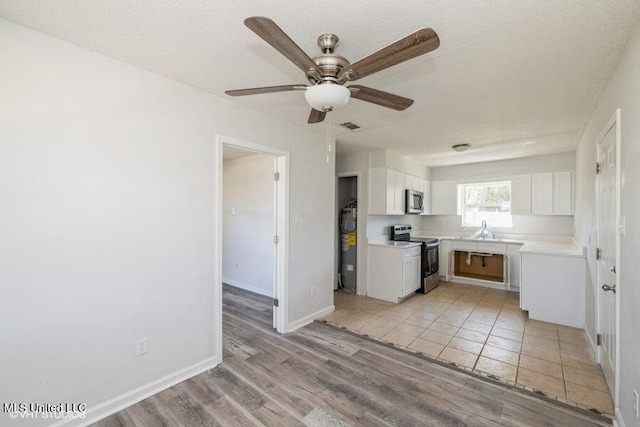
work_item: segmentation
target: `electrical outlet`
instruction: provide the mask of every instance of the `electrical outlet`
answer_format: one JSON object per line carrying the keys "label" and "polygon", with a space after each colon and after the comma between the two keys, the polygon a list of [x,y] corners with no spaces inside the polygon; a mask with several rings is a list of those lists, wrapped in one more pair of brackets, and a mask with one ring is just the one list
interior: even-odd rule
{"label": "electrical outlet", "polygon": [[633,407],[636,418],[640,418],[640,407],[639,396],[637,390],[634,389],[633,391],[634,399]]}
{"label": "electrical outlet", "polygon": [[136,355],[139,356],[146,354],[148,351],[148,337],[143,337],[145,338],[141,338],[136,341]]}

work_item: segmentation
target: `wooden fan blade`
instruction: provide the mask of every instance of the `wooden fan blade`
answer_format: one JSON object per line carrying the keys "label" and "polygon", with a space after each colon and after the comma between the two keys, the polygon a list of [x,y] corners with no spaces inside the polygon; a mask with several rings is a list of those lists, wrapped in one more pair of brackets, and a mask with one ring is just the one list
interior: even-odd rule
{"label": "wooden fan blade", "polygon": [[238,90],[229,90],[224,92],[230,96],[241,96],[270,93],[291,91],[298,90],[305,90],[307,85],[281,85],[279,86],[263,87],[242,89]]}
{"label": "wooden fan blade", "polygon": [[245,25],[288,59],[304,72],[307,73],[311,70],[320,75],[321,71],[315,62],[279,27],[271,19],[264,17],[249,17],[244,20]]}
{"label": "wooden fan blade", "polygon": [[365,101],[396,110],[400,111],[404,110],[412,105],[414,101],[411,99],[406,98],[393,94],[379,90],[359,85],[353,85],[348,87],[351,92],[351,98],[354,98]]}
{"label": "wooden fan blade", "polygon": [[312,109],[307,123],[312,124],[321,122],[325,119],[326,113],[326,112],[319,111],[314,109]]}
{"label": "wooden fan blade", "polygon": [[352,81],[361,78],[429,52],[438,48],[440,44],[439,38],[435,31],[430,28],[423,28],[347,66],[340,71],[337,76],[340,81]]}

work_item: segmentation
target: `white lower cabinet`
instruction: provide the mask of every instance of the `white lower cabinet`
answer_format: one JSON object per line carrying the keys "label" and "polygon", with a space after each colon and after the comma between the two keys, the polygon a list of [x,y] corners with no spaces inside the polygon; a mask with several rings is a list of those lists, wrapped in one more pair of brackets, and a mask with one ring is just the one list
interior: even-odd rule
{"label": "white lower cabinet", "polygon": [[439,276],[441,280],[448,281],[451,279],[450,272],[450,253],[452,249],[452,240],[440,240],[439,245]]}
{"label": "white lower cabinet", "polygon": [[521,309],[529,311],[529,318],[583,329],[585,318],[584,314],[585,298],[585,258],[529,253],[521,253],[521,280],[520,303]]}
{"label": "white lower cabinet", "polygon": [[521,277],[520,260],[521,256],[519,251],[523,244],[506,244],[506,253],[508,257],[509,267],[509,290],[514,291],[520,291]]}
{"label": "white lower cabinet", "polygon": [[417,256],[409,256],[403,260],[402,279],[402,297],[408,296],[420,287],[420,276],[421,258],[419,253]]}
{"label": "white lower cabinet", "polygon": [[374,298],[396,303],[415,292],[420,286],[421,266],[421,246],[414,246],[406,248],[400,248],[392,246],[376,245],[368,245],[368,296]]}

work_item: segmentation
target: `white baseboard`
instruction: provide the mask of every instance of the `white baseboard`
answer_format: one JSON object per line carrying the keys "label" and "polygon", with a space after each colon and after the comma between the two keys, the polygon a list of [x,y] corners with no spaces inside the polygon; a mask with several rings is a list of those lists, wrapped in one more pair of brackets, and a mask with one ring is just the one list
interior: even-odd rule
{"label": "white baseboard", "polygon": [[615,417],[613,420],[613,426],[616,427],[626,427],[620,410],[617,406],[615,409]]}
{"label": "white baseboard", "polygon": [[332,306],[327,307],[293,322],[288,325],[287,332],[291,332],[310,323],[311,323],[315,320],[332,312],[335,311],[335,305],[330,305]]}
{"label": "white baseboard", "polygon": [[149,397],[172,386],[217,366],[219,363],[216,356],[214,356],[149,383],[87,409],[85,418],[67,419],[51,425],[51,427],[57,427],[88,426],[102,419]]}
{"label": "white baseboard", "polygon": [[252,286],[252,285],[247,284],[231,279],[223,277],[222,281],[227,284],[245,290],[258,294],[272,298],[273,296],[271,290],[266,290]]}
{"label": "white baseboard", "polygon": [[597,358],[598,358],[598,352],[597,345],[593,338],[594,334],[590,331],[588,329],[586,325],[585,325],[583,329],[586,336],[591,347],[593,351],[593,355]]}

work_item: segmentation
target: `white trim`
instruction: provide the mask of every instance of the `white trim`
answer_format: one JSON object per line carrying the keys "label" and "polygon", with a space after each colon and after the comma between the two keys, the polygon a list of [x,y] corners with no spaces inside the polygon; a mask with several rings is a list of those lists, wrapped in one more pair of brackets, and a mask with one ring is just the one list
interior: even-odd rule
{"label": "white trim", "polygon": [[275,296],[279,301],[279,306],[274,308],[274,320],[279,333],[288,333],[289,245],[289,190],[290,152],[218,134],[216,135],[215,164],[216,169],[215,226],[214,232],[216,237],[214,254],[216,258],[215,291],[216,299],[215,304],[217,328],[216,346],[219,350],[219,359],[222,360],[222,223],[222,184],[223,146],[227,146],[272,156],[275,158],[275,167],[281,177],[275,184],[277,197],[275,206],[276,212],[275,231],[279,238],[279,244],[275,246],[275,265],[274,272]]}
{"label": "white trim", "polygon": [[[612,128],[615,124],[616,140],[615,144],[616,148],[615,207],[615,216],[617,223],[615,229],[615,265],[618,272],[621,270],[620,263],[620,246],[621,242],[619,230],[621,207],[621,109],[618,108],[595,140],[596,161],[600,163],[599,148],[603,138]],[[616,304],[615,328],[616,332],[614,377],[615,385],[614,408],[619,414],[620,390],[620,304],[621,293],[625,291],[620,286],[620,279],[619,274],[615,275],[616,299],[615,306]],[[596,299],[596,311],[595,315],[596,323],[596,333],[602,333],[600,316],[599,275],[598,261],[596,259],[596,281],[595,285]],[[595,185],[596,215],[595,219],[596,241],[596,248],[598,245],[598,227],[600,212],[600,206],[598,202],[598,196],[600,192],[598,174],[595,177]],[[601,347],[596,347],[596,360],[601,366],[602,360]]]}
{"label": "white trim", "polygon": [[616,406],[615,411],[615,417],[613,420],[613,426],[616,427],[626,427],[622,414],[618,406]]}
{"label": "white trim", "polygon": [[117,412],[186,380],[215,367],[220,363],[218,358],[214,356],[182,369],[115,397],[99,404],[90,407],[86,412],[86,417],[82,419],[68,419],[52,424],[51,427],[87,426],[92,424]]}
{"label": "white trim", "polygon": [[598,347],[596,343],[593,338],[594,334],[590,331],[588,329],[586,325],[583,328],[584,332],[587,337],[589,344],[590,344],[593,351],[593,354],[597,356],[598,352]]}
{"label": "white trim", "polygon": [[273,298],[273,291],[268,290],[261,288],[248,284],[231,279],[223,277],[222,279],[223,283],[225,283],[234,287],[249,291],[254,293],[268,297]]}
{"label": "white trim", "polygon": [[214,204],[213,208],[214,212],[214,234],[213,238],[214,248],[214,285],[213,317],[215,333],[214,336],[214,347],[216,356],[220,362],[223,360],[223,332],[222,307],[223,303],[222,296],[222,282],[223,234],[222,230],[223,218],[223,148],[222,137],[217,134],[214,149]]}
{"label": "white trim", "polygon": [[319,318],[335,311],[335,304],[315,312],[296,321],[291,323],[288,328],[288,332],[291,332],[299,328],[311,323],[315,320]]}
{"label": "white trim", "polygon": [[[356,177],[358,181],[356,198],[358,202],[358,217],[356,233],[357,231],[357,242],[363,242],[365,241],[361,236],[366,236],[366,222],[362,219],[366,216],[361,213],[363,206],[361,199],[363,192],[364,181],[361,177],[361,171],[351,171],[349,172],[340,172],[336,174],[336,187],[338,187],[338,179],[341,178]],[[356,258],[357,265],[356,268],[356,295],[365,296],[367,295],[367,290],[362,282],[363,274],[363,259],[365,259],[367,255],[364,251],[367,249],[364,243],[357,243]],[[336,273],[338,272],[339,256],[338,254],[338,262],[335,269]],[[335,197],[337,205],[338,191],[336,191]],[[338,246],[340,243],[338,240]]]}

